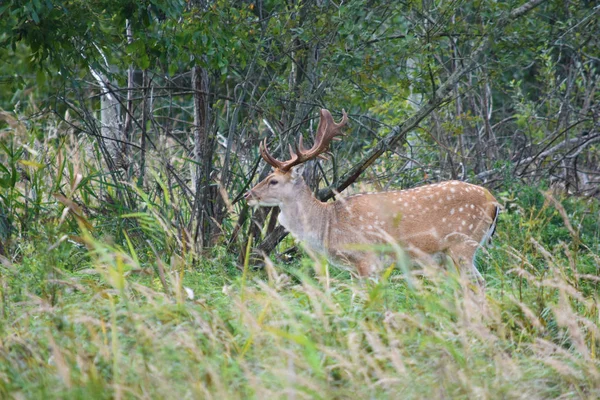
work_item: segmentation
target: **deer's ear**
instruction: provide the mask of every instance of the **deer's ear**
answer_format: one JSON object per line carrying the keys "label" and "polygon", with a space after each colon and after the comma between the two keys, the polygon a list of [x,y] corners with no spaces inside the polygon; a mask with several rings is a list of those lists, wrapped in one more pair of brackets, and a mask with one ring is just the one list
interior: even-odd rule
{"label": "deer's ear", "polygon": [[292,181],[295,182],[301,179],[304,171],[304,164],[302,164],[292,167],[291,172]]}

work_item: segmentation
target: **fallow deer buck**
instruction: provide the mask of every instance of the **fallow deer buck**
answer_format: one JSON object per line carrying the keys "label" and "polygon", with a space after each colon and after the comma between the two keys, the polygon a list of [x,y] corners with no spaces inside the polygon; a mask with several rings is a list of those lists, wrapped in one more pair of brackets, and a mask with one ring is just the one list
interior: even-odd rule
{"label": "fallow deer buck", "polygon": [[263,159],[276,170],[245,194],[245,198],[250,206],[278,206],[280,210],[278,221],[297,239],[303,242],[310,250],[327,255],[330,259],[355,266],[359,274],[364,276],[373,272],[380,263],[375,252],[367,250],[368,246],[396,241],[414,258],[424,258],[440,253],[448,254],[457,266],[482,283],[483,279],[473,263],[477,248],[488,240],[494,232],[499,209],[496,199],[483,187],[459,181],[448,181],[405,190],[353,195],[330,203],[324,203],[316,199],[302,177],[302,163],[316,157],[322,157],[332,140],[343,135],[341,131],[349,119],[344,111],[341,123],[336,123],[328,110],[322,109],[314,145],[309,149],[304,149],[301,137],[295,151],[290,147],[291,158],[287,161],[278,161],[268,152],[266,140],[260,144],[260,153]]}

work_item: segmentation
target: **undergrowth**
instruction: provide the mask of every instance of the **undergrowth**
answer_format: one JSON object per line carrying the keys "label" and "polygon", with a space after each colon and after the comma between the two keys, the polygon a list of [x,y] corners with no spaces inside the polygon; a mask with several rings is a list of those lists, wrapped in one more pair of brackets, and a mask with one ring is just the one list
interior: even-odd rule
{"label": "undergrowth", "polygon": [[[178,209],[174,199],[152,195],[138,187],[130,188],[139,206],[135,211],[113,202],[100,202],[112,193],[103,176],[82,159],[67,159],[65,145],[60,173],[29,161],[9,147],[2,183],[3,251],[0,268],[0,398],[62,399],[143,398],[526,398],[596,398],[600,396],[600,321],[598,301],[600,235],[597,202],[548,194],[536,188],[516,185],[498,196],[505,206],[492,245],[480,254],[479,264],[488,285],[483,292],[452,271],[438,268],[406,269],[400,260],[374,279],[356,280],[349,273],[306,258],[289,264],[267,260],[265,269],[238,268],[233,252],[222,243],[199,255],[188,246],[180,230],[169,222]],[[29,176],[25,182],[14,176],[20,170]]]}

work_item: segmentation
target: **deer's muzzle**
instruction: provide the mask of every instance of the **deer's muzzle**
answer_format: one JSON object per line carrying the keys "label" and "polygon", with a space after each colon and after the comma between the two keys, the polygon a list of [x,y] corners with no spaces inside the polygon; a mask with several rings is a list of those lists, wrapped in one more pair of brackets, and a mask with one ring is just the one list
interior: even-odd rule
{"label": "deer's muzzle", "polygon": [[250,190],[244,194],[244,198],[246,201],[255,200],[256,198],[252,191],[253,190]]}

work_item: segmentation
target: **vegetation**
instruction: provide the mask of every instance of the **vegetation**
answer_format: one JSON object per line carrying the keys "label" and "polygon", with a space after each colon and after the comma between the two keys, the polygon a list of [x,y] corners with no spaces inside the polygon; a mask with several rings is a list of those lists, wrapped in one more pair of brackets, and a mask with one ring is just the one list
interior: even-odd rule
{"label": "vegetation", "polygon": [[[10,1],[0,4],[0,370],[0,398],[600,398],[600,313],[599,308],[600,228],[598,58],[599,9],[593,2],[554,0],[420,2],[231,1]],[[488,286],[481,292],[449,267],[409,267],[400,250],[397,261],[372,279],[357,280],[350,273],[304,254],[276,223],[277,210],[251,211],[240,198],[250,185],[270,171],[258,158],[258,143],[266,138],[277,157],[302,133],[309,143],[319,107],[348,111],[352,126],[345,140],[334,148],[332,162],[311,162],[305,177],[321,199],[350,184],[348,191],[381,190],[457,178],[485,185],[504,206],[492,245],[480,254],[479,264]]]}
{"label": "vegetation", "polygon": [[[325,274],[312,259],[291,263],[267,263],[265,270],[237,269],[233,257],[218,247],[196,264],[186,255],[166,257],[153,252],[159,241],[175,241],[176,232],[163,229],[160,219],[145,216],[143,237],[153,237],[147,246],[131,244],[143,234],[131,229],[125,245],[114,244],[114,238],[95,230],[78,237],[67,236],[69,217],[61,224],[60,209],[14,246],[14,261],[2,260],[1,397],[30,398],[237,398],[241,397],[376,398],[488,397],[497,398],[594,398],[600,394],[598,283],[600,229],[589,213],[598,214],[598,205],[570,199],[553,206],[536,190],[522,187],[506,195],[517,199],[502,216],[493,246],[479,260],[488,283],[485,293],[476,292],[456,274],[435,269],[402,273],[402,268],[392,266],[377,279],[358,281],[342,270],[331,268]],[[86,232],[84,219],[79,220],[81,231]]]}

